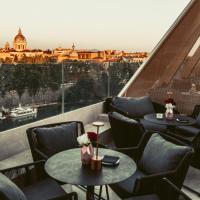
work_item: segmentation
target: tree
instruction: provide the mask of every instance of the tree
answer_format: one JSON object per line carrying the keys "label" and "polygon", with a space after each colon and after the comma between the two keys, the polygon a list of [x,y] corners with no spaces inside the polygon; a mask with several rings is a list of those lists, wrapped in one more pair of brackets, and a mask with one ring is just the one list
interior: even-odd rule
{"label": "tree", "polygon": [[93,102],[97,102],[103,99],[102,93],[102,89],[101,85],[99,85],[97,81],[96,81],[90,77],[85,78],[78,80],[76,84],[65,91],[65,97],[66,101],[72,103],[83,103],[85,104]]}
{"label": "tree", "polygon": [[[113,64],[109,67],[108,72],[110,80],[110,92],[111,96],[116,96],[121,90],[132,76],[134,73],[136,69],[136,67],[134,64],[130,63],[122,63],[116,62],[118,63],[111,63]],[[108,77],[105,76],[107,76],[104,72],[102,75],[102,84],[104,84],[104,87],[105,89],[108,88]]]}
{"label": "tree", "polygon": [[41,74],[40,73],[37,69],[31,69],[29,72],[27,83],[27,86],[28,92],[31,97],[35,96],[40,87]]}
{"label": "tree", "polygon": [[13,72],[13,76],[12,83],[14,89],[16,90],[19,97],[21,100],[21,97],[25,90],[26,84],[26,77],[25,70],[24,66],[15,66],[15,68]]}

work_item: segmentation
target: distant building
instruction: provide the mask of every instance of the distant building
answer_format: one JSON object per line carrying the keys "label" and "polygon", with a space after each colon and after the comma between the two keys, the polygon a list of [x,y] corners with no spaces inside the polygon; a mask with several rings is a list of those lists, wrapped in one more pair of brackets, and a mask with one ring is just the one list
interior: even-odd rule
{"label": "distant building", "polygon": [[114,50],[101,50],[103,51],[95,50],[79,50],[75,49],[74,42],[71,48],[61,48],[61,47],[50,50],[28,49],[27,45],[28,43],[20,28],[19,27],[18,34],[14,37],[13,46],[12,48],[7,41],[4,48],[0,48],[0,62],[4,62],[9,64],[12,63],[21,63],[19,62],[27,63],[58,62],[58,63],[67,61],[76,60],[86,61],[107,62],[119,62],[124,60],[128,60],[130,62],[143,62],[147,58],[148,54],[145,52],[140,52],[130,53],[122,51]]}
{"label": "distant building", "polygon": [[94,51],[82,50],[84,51],[80,51],[76,52],[78,53],[78,59],[81,60],[91,60],[97,57],[99,57],[99,52],[98,51]]}
{"label": "distant building", "polygon": [[5,49],[6,51],[10,50],[10,45],[7,41],[5,45]]}
{"label": "distant building", "polygon": [[26,39],[22,33],[21,29],[19,28],[18,34],[15,36],[13,44],[13,48],[17,51],[22,51],[27,49],[27,43]]}

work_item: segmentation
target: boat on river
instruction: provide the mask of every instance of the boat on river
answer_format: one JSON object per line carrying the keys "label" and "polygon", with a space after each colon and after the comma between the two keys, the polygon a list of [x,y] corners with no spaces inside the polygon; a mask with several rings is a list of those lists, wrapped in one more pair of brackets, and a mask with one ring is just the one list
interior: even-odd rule
{"label": "boat on river", "polygon": [[15,108],[11,109],[10,113],[10,117],[15,119],[22,118],[30,117],[31,116],[36,117],[37,115],[37,108],[32,107],[28,106],[21,106],[21,104],[19,104],[19,106]]}

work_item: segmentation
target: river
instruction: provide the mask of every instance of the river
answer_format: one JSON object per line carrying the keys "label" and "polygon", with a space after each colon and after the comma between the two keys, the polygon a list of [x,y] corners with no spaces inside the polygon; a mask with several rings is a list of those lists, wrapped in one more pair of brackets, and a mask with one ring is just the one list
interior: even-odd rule
{"label": "river", "polygon": [[[10,118],[5,118],[7,119],[0,120],[0,132],[7,130],[24,125],[30,123],[43,119],[60,114],[61,112],[61,106],[59,105],[51,105],[47,106],[41,107],[38,108],[37,117],[35,118],[26,118],[18,120],[16,118],[15,120]],[[87,105],[68,105],[66,106],[65,107],[65,112],[76,109],[77,108],[82,107]]]}

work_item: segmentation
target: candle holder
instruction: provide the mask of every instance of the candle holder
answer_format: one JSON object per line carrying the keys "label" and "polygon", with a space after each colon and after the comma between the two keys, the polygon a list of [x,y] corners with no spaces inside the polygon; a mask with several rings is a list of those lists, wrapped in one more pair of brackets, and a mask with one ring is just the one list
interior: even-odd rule
{"label": "candle holder", "polygon": [[101,170],[102,166],[102,157],[101,157],[98,155],[99,151],[98,153],[99,141],[99,131],[100,127],[104,126],[104,123],[102,122],[96,121],[98,122],[94,122],[91,124],[97,128],[97,134],[96,149],[96,154],[92,157],[91,162],[91,169],[94,170],[98,171]]}

